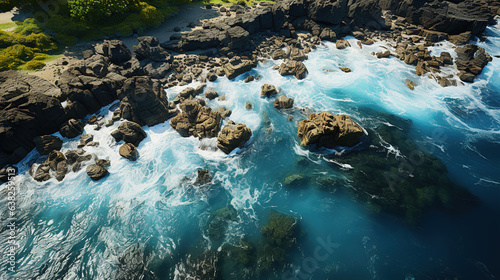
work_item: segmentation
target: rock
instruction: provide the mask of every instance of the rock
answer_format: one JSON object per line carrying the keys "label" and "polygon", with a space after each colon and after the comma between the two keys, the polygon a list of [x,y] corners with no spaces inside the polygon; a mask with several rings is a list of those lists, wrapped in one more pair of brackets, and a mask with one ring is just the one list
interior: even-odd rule
{"label": "rock", "polygon": [[83,149],[78,149],[76,150],[68,150],[65,155],[66,159],[68,165],[72,165],[76,163],[79,163],[91,160],[92,156],[88,154],[87,155]]}
{"label": "rock", "polygon": [[95,164],[90,164],[92,165],[87,166],[86,170],[87,174],[92,180],[97,181],[105,177],[108,173],[107,169],[99,165]]}
{"label": "rock", "polygon": [[220,95],[212,88],[211,88],[205,93],[205,97],[210,100],[212,100],[218,97]]}
{"label": "rock", "polygon": [[426,41],[436,43],[434,42],[438,42],[449,39],[448,38],[448,34],[447,34],[443,32],[435,31],[424,29],[422,33],[422,37],[424,37]]}
{"label": "rock", "polygon": [[230,116],[232,113],[232,111],[222,106],[223,107],[219,107],[216,111],[221,117],[223,120]]}
{"label": "rock", "polygon": [[213,82],[217,80],[217,75],[215,73],[211,72],[210,72],[208,73],[207,74],[207,80],[211,82]]}
{"label": "rock", "polygon": [[275,86],[270,84],[263,84],[261,88],[261,97],[269,97],[273,95],[276,95],[278,92]]}
{"label": "rock", "polygon": [[120,100],[120,117],[137,123],[140,125],[144,125],[153,126],[157,124],[165,122],[172,114],[169,109],[168,99],[161,83],[152,80],[148,77],[134,77],[127,79],[124,83],[123,88],[118,91],[118,97]]}
{"label": "rock", "polygon": [[119,149],[119,155],[131,161],[136,161],[139,155],[137,150],[135,146],[133,144],[129,143],[124,143]]}
{"label": "rock", "polygon": [[284,76],[289,75],[293,75],[298,79],[303,79],[307,76],[308,71],[306,67],[302,62],[293,60],[288,60],[286,61],[280,65],[279,70],[280,75]]}
{"label": "rock", "polygon": [[47,155],[54,150],[55,150],[59,151],[62,147],[63,142],[62,141],[59,137],[51,135],[46,135],[42,136],[38,136],[33,139],[34,144],[35,142],[36,150],[42,155]]}
{"label": "rock", "polygon": [[106,167],[110,166],[111,164],[110,160],[100,159],[96,159],[95,161],[95,165],[96,164],[100,166],[105,168]]}
{"label": "rock", "polygon": [[111,135],[117,143],[123,140],[125,143],[130,143],[137,147],[143,139],[147,138],[147,135],[140,125],[133,122],[127,121],[120,124],[116,130],[111,133]]}
{"label": "rock", "polygon": [[71,119],[66,122],[66,123],[62,125],[59,131],[62,136],[70,139],[75,137],[83,133],[84,128],[84,124],[81,120]]}
{"label": "rock", "polygon": [[95,50],[96,53],[109,58],[112,63],[117,64],[121,64],[127,61],[129,61],[132,57],[130,50],[128,49],[122,41],[116,40],[106,40],[101,44],[96,45]]}
{"label": "rock", "polygon": [[170,123],[172,127],[178,131],[181,136],[185,137],[194,136],[200,138],[209,138],[216,137],[219,132],[220,128],[221,116],[210,108],[202,105],[200,100],[186,100],[179,105],[181,112],[176,116],[171,119]]}
{"label": "rock", "polygon": [[63,153],[59,151],[51,151],[49,155],[45,162],[39,165],[35,172],[34,176],[33,176],[35,180],[40,182],[49,180],[51,177],[51,171],[55,171],[55,177],[58,181],[62,181],[67,173],[68,172],[66,163],[66,159]]}
{"label": "rock", "polygon": [[253,109],[253,106],[251,102],[247,101],[245,104],[245,105],[246,110],[249,110]]}
{"label": "rock", "polygon": [[449,36],[449,41],[454,44],[457,45],[462,45],[467,44],[472,37],[472,35],[471,31],[467,31],[457,35],[453,35]]}
{"label": "rock", "polygon": [[275,99],[274,103],[273,104],[275,108],[282,109],[288,109],[293,107],[294,101],[292,98],[282,95]]}
{"label": "rock", "polygon": [[78,148],[80,148],[86,146],[93,141],[93,135],[89,134],[85,134],[80,137],[80,142],[78,146]]}
{"label": "rock", "polygon": [[441,60],[444,65],[453,65],[453,58],[452,58],[450,53],[448,52],[442,52],[440,55],[439,59]]}
{"label": "rock", "polygon": [[303,174],[292,174],[284,178],[283,182],[284,186],[289,187],[303,187],[308,183],[309,179],[307,175]]}
{"label": "rock", "polygon": [[248,83],[255,80],[255,77],[252,75],[248,76],[247,78],[245,78],[244,82],[247,83]]}
{"label": "rock", "polygon": [[242,148],[251,137],[252,133],[250,129],[246,125],[239,123],[235,123],[232,121],[228,121],[228,122],[219,135],[217,141],[217,147],[223,151],[224,153],[228,154],[236,148]]}
{"label": "rock", "polygon": [[331,29],[327,27],[321,31],[321,32],[319,36],[321,40],[331,41],[332,42],[336,40],[337,38],[337,36],[335,32]]}
{"label": "rock", "polygon": [[348,116],[344,115],[334,115],[328,112],[324,112],[320,113],[313,113],[306,119],[299,122],[298,132],[298,136],[301,141],[301,145],[308,145],[315,144],[319,147],[333,148],[337,146],[345,146],[350,147],[354,146],[360,142],[360,138],[364,133],[362,128]]}
{"label": "rock", "polygon": [[481,73],[483,69],[492,59],[490,55],[486,53],[484,49],[475,45],[468,44],[462,47],[459,47],[455,50],[457,54],[456,64],[459,71],[459,76],[462,81],[467,82],[471,82]]}
{"label": "rock", "polygon": [[282,59],[286,58],[287,55],[285,51],[281,49],[277,49],[279,50],[275,50],[271,55],[271,58],[274,60]]}
{"label": "rock", "polygon": [[339,49],[344,49],[348,47],[351,47],[350,43],[346,40],[344,39],[340,39],[342,40],[337,40],[336,43],[336,48]]}
{"label": "rock", "polygon": [[196,185],[205,185],[211,183],[212,179],[212,177],[207,169],[199,169],[197,172],[197,176],[195,182]]}
{"label": "rock", "polygon": [[303,51],[297,48],[292,48],[290,52],[290,59],[298,61],[303,61],[307,59],[307,57],[303,52]]}
{"label": "rock", "polygon": [[412,81],[408,79],[406,79],[405,82],[406,85],[409,89],[414,90],[415,85],[416,86],[415,82]]}
{"label": "rock", "polygon": [[339,67],[341,71],[342,71],[346,73],[350,73],[351,71],[352,70],[348,67]]}
{"label": "rock", "polygon": [[386,58],[390,57],[391,53],[388,49],[387,51],[381,52],[377,52],[376,54],[377,58]]}
{"label": "rock", "polygon": [[28,74],[18,71],[5,71],[0,73],[0,168],[8,164],[16,163],[27,155],[35,146],[33,139],[37,136],[51,134],[58,131],[60,126],[68,119],[61,104],[57,98],[43,93],[46,90],[49,95],[58,91],[51,91],[52,85],[48,86],[49,83],[41,79],[31,79]]}
{"label": "rock", "polygon": [[257,62],[253,60],[244,60],[239,57],[235,57],[231,59],[230,58],[229,62],[224,65],[224,70],[225,74],[230,80],[250,70],[257,65]]}
{"label": "rock", "polygon": [[159,62],[167,62],[171,63],[173,61],[173,57],[171,55],[167,50],[160,46],[159,41],[157,38],[150,36],[143,36],[138,38],[139,44],[133,47],[133,51],[136,55],[137,59],[141,61],[141,60],[148,59],[152,61]]}

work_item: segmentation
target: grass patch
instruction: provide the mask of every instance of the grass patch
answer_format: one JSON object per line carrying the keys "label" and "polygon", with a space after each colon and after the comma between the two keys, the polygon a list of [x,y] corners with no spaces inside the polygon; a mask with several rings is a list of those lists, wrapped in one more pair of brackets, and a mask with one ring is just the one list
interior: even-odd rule
{"label": "grass patch", "polygon": [[13,22],[7,22],[9,23],[4,23],[0,24],[0,30],[3,30],[12,28],[18,26]]}

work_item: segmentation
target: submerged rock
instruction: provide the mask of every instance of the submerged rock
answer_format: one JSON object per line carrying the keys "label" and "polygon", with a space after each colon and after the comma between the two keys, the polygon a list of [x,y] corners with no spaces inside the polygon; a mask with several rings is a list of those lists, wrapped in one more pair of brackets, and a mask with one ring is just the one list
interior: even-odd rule
{"label": "submerged rock", "polygon": [[245,125],[241,123],[234,123],[233,121],[229,121],[225,127],[222,130],[218,137],[217,142],[217,147],[223,151],[224,153],[228,154],[232,151],[237,148],[242,148],[251,137],[252,133],[250,129]]}
{"label": "submerged rock", "polygon": [[199,169],[197,172],[197,178],[196,176],[195,184],[199,185],[203,185],[208,184],[212,181],[212,177],[207,169]]}
{"label": "submerged rock", "polygon": [[305,185],[309,180],[308,176],[304,174],[293,174],[288,176],[283,179],[283,184],[288,187],[301,187]]}
{"label": "submerged rock", "polygon": [[214,241],[221,241],[225,236],[228,224],[231,221],[236,221],[238,217],[236,209],[231,205],[220,209],[213,212],[210,216],[208,220],[208,228],[207,232],[209,237]]}
{"label": "submerged rock", "polygon": [[354,146],[360,142],[360,138],[364,132],[362,128],[348,116],[344,115],[334,115],[328,112],[324,112],[320,113],[314,113],[310,115],[308,119],[303,120],[299,122],[298,132],[298,136],[301,140],[301,145],[308,145],[315,144],[319,147],[333,148],[336,146],[345,146],[350,147]]}

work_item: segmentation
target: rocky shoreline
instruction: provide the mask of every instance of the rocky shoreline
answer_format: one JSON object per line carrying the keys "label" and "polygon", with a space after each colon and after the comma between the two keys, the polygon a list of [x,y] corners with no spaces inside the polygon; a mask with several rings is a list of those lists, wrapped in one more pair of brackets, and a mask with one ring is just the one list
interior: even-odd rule
{"label": "rocky shoreline", "polygon": [[[72,63],[60,76],[55,86],[44,80],[21,72],[9,71],[0,73],[1,86],[0,107],[0,168],[16,163],[23,158],[34,148],[42,155],[49,155],[45,162],[32,171],[36,180],[42,181],[51,178],[50,174],[61,180],[70,169],[79,170],[72,164],[91,160],[83,149],[87,145],[100,145],[92,140],[92,135],[82,136],[79,150],[60,153],[61,139],[49,135],[58,131],[65,138],[79,137],[85,124],[93,124],[98,129],[119,120],[127,120],[128,127],[113,135],[117,141],[125,140],[119,154],[133,161],[139,156],[136,149],[138,142],[127,138],[145,137],[139,129],[143,125],[151,126],[168,121],[183,137],[194,136],[200,138],[218,137],[218,147],[227,154],[237,147],[243,147],[253,133],[243,124],[236,124],[228,120],[226,126],[222,128],[223,120],[230,117],[231,112],[222,107],[214,111],[206,105],[204,99],[197,97],[204,93],[207,99],[219,96],[204,85],[186,88],[172,101],[167,100],[164,89],[199,82],[214,81],[223,76],[233,79],[257,66],[258,61],[269,59],[281,59],[282,63],[273,67],[283,76],[292,75],[299,79],[307,78],[308,71],[303,62],[309,53],[324,41],[336,42],[337,49],[362,47],[380,40],[392,42],[394,51],[389,50],[372,54],[380,59],[394,56],[415,67],[416,73],[434,79],[442,86],[456,86],[463,82],[472,82],[492,58],[481,47],[466,44],[472,37],[480,35],[500,11],[500,4],[494,1],[404,1],[327,1],[311,0],[297,1],[284,0],[274,3],[259,3],[256,7],[233,6],[229,7],[208,5],[207,8],[219,10],[221,16],[206,21],[187,32],[174,34],[168,42],[161,42],[156,38],[148,36],[138,38],[139,43],[130,50],[120,40],[107,40],[82,53],[83,59]],[[438,57],[430,55],[428,47],[444,39],[461,46],[456,48],[458,58],[454,59],[445,51]],[[276,97],[275,108],[288,109],[293,107],[293,100],[283,95],[278,97],[276,89],[266,88],[261,94],[268,98]],[[95,113],[116,100],[120,100],[111,122],[105,123]],[[440,68],[456,64],[459,79],[441,74]],[[97,159],[89,174],[99,173],[96,178],[101,178],[106,166]],[[358,46],[351,46],[344,36],[355,36]],[[410,80],[405,82],[410,89],[418,85]],[[346,130],[341,126],[335,126],[342,135]],[[354,131],[358,137],[360,130],[359,125]],[[348,147],[357,144],[349,140]],[[251,76],[245,82],[258,78]],[[188,53],[195,50],[197,54]]]}

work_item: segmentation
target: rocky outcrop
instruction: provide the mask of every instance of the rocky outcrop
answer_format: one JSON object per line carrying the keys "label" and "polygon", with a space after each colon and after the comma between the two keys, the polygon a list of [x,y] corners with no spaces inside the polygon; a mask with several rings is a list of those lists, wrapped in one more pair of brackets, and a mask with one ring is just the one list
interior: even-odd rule
{"label": "rocky outcrop", "polygon": [[152,61],[159,62],[167,62],[172,63],[173,59],[172,55],[165,49],[161,47],[158,38],[150,36],[137,37],[138,45],[133,46],[133,51],[135,54],[137,59],[140,61],[148,59]]}
{"label": "rocky outcrop", "polygon": [[84,127],[84,123],[81,121],[74,119],[70,119],[62,125],[59,131],[62,136],[70,139],[74,138],[83,133]]}
{"label": "rocky outcrop", "polygon": [[126,143],[130,143],[137,147],[143,139],[147,138],[147,135],[140,125],[133,122],[127,121],[120,124],[117,129],[110,134],[115,140],[117,142],[123,141]]}
{"label": "rocky outcrop", "polygon": [[82,162],[83,163],[92,159],[92,155],[88,154],[87,155],[83,149],[77,149],[75,150],[69,150],[65,153],[66,161],[68,168],[69,168],[74,172],[76,172],[80,170],[82,166]]}
{"label": "rocky outcrop", "polygon": [[492,57],[486,53],[484,49],[475,45],[470,44],[465,46],[456,48],[457,57],[456,62],[457,68],[459,72],[458,76],[462,81],[472,83],[477,76],[481,73],[483,69],[492,59]]}
{"label": "rocky outcrop", "polygon": [[119,149],[119,155],[131,161],[136,161],[139,155],[139,154],[135,146],[131,143],[124,143]]}
{"label": "rocky outcrop", "polygon": [[224,65],[224,71],[227,78],[231,80],[244,73],[251,70],[252,68],[257,66],[257,60],[243,59],[242,58],[237,56],[229,60],[229,62]]}
{"label": "rocky outcrop", "polygon": [[52,151],[44,162],[37,167],[35,172],[34,172],[33,176],[35,180],[41,182],[49,180],[54,176],[58,181],[62,181],[67,173],[68,171],[66,162],[66,158],[62,152],[58,151]]}
{"label": "rocky outcrop", "polygon": [[210,100],[212,100],[220,96],[219,95],[213,88],[211,88],[205,93],[205,97]]}
{"label": "rocky outcrop", "polygon": [[293,75],[298,79],[303,79],[307,76],[308,71],[306,67],[302,62],[293,60],[288,60],[281,64],[279,68],[279,72],[282,76]]}
{"label": "rocky outcrop", "polygon": [[41,94],[46,96],[53,97],[61,101],[65,100],[65,97],[59,88],[58,88],[46,80],[36,76],[27,74],[28,73],[12,70],[0,72],[0,91],[2,94],[2,99],[6,98],[7,99],[14,96],[24,93],[30,92],[32,94]]}
{"label": "rocky outcrop", "polygon": [[232,121],[228,121],[228,122],[219,135],[217,141],[217,147],[225,153],[228,154],[232,151],[237,148],[242,148],[251,137],[252,133],[250,129],[245,125],[241,123],[235,123]]}
{"label": "rocky outcrop", "polygon": [[268,84],[263,84],[261,88],[261,91],[260,96],[263,97],[269,97],[277,94],[278,92],[278,91],[274,85]]}
{"label": "rocky outcrop", "polygon": [[118,97],[120,100],[120,105],[117,115],[124,119],[135,122],[142,126],[143,125],[153,126],[164,122],[174,113],[170,111],[166,94],[162,86],[159,82],[154,81],[148,77],[134,77],[126,80],[122,88],[118,92]]}
{"label": "rocky outcrop", "polygon": [[48,82],[44,82],[40,79],[33,79],[26,77],[27,74],[16,71],[6,71],[0,73],[0,168],[10,163],[16,163],[28,154],[35,146],[33,139],[37,136],[50,134],[58,131],[62,123],[67,120],[63,107],[57,98],[41,92],[47,89],[50,95],[53,87],[47,86]]}
{"label": "rocky outcrop", "polygon": [[336,48],[339,49],[344,49],[352,46],[350,44],[347,40],[343,39],[340,39],[342,40],[337,40],[336,43]]}
{"label": "rocky outcrop", "polygon": [[35,142],[36,150],[42,155],[47,155],[54,150],[59,151],[62,147],[63,142],[62,141],[59,137],[51,135],[44,135],[42,136],[38,136],[33,139],[34,144]]}
{"label": "rocky outcrop", "polygon": [[348,116],[344,115],[334,115],[328,112],[323,112],[321,113],[314,113],[310,115],[308,119],[303,120],[299,122],[298,132],[298,136],[301,141],[301,145],[307,146],[308,145],[315,144],[319,147],[333,148],[337,146],[345,146],[350,147],[354,146],[360,142],[360,138],[364,133],[362,128]]}
{"label": "rocky outcrop", "polygon": [[293,107],[294,101],[292,98],[282,95],[275,99],[275,100],[273,104],[275,108],[280,109],[288,109]]}
{"label": "rocky outcrop", "polygon": [[107,169],[100,165],[96,164],[92,164],[88,166],[87,165],[86,171],[87,175],[94,181],[96,181],[100,180],[105,177],[108,173]]}
{"label": "rocky outcrop", "polygon": [[130,51],[121,40],[105,40],[103,44],[98,44],[95,48],[95,52],[98,54],[108,58],[112,63],[117,64],[121,64],[130,60],[132,56]]}
{"label": "rocky outcrop", "polygon": [[206,106],[204,106],[204,102],[200,100],[186,100],[179,105],[180,111],[181,112],[170,121],[171,126],[178,131],[181,136],[185,137],[194,136],[200,138],[209,138],[216,137],[220,130],[221,117],[217,112]]}

